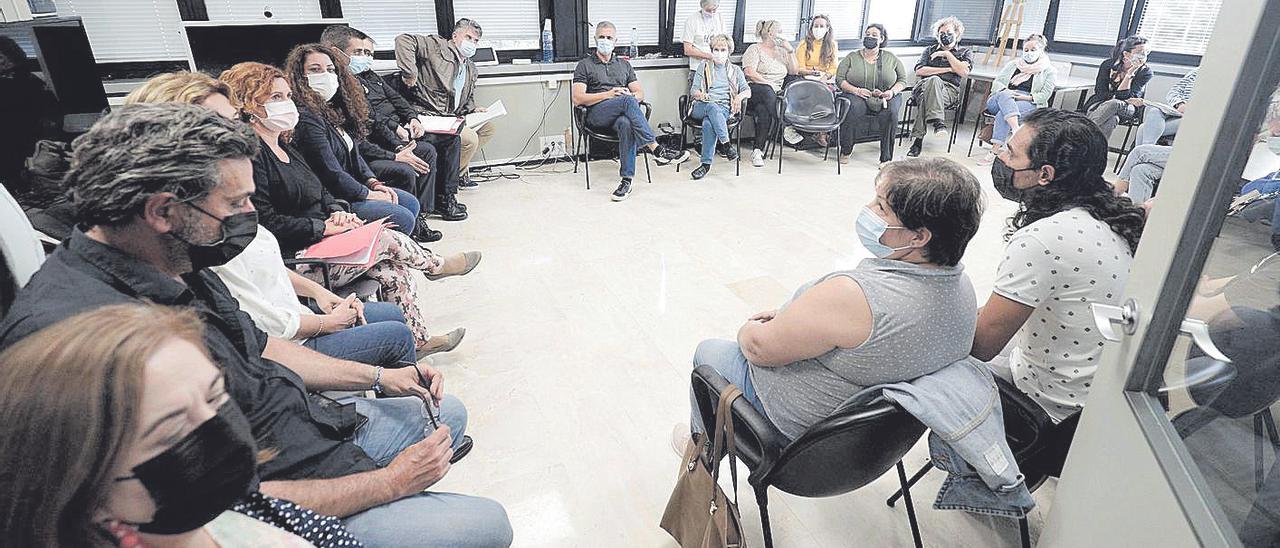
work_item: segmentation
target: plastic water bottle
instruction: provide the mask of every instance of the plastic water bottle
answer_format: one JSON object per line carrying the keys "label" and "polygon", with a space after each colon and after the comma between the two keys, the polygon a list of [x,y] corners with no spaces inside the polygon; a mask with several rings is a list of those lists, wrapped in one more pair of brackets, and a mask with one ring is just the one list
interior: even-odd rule
{"label": "plastic water bottle", "polygon": [[628,59],[635,59],[639,57],[638,44],[638,32],[636,27],[632,27],[631,39],[628,51]]}
{"label": "plastic water bottle", "polygon": [[553,36],[551,28],[551,19],[547,18],[545,21],[543,30],[541,35],[542,47],[542,62],[547,63],[554,62]]}

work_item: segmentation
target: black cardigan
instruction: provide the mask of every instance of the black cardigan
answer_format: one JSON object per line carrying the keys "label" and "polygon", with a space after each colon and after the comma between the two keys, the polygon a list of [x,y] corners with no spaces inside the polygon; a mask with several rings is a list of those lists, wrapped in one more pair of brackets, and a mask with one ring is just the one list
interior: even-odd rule
{"label": "black cardigan", "polygon": [[1095,104],[1112,99],[1118,99],[1122,100],[1145,97],[1145,87],[1153,77],[1153,72],[1149,66],[1144,65],[1136,72],[1130,84],[1130,89],[1118,92],[1115,88],[1116,84],[1110,75],[1116,63],[1115,59],[1108,59],[1101,64],[1096,75],[1094,95],[1088,101],[1086,108],[1090,108]]}
{"label": "black cardigan", "polygon": [[258,213],[259,223],[276,236],[286,257],[291,257],[299,250],[314,244],[324,237],[325,221],[334,211],[344,211],[344,206],[329,193],[310,169],[306,161],[298,151],[288,144],[281,144],[290,160],[289,165],[300,169],[283,170],[273,151],[264,144],[252,161],[255,191],[251,199]]}
{"label": "black cardigan", "polygon": [[300,108],[299,122],[295,130],[295,143],[323,185],[333,196],[350,202],[363,201],[367,198],[369,188],[363,182],[376,177],[357,148],[348,150],[345,142],[336,129],[319,115],[305,108]]}

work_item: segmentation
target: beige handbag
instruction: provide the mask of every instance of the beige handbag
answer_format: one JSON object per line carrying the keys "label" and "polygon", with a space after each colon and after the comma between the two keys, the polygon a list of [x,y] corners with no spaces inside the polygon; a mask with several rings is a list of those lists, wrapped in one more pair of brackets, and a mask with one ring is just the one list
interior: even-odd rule
{"label": "beige handbag", "polygon": [[[717,459],[709,465],[702,457],[702,440],[695,438],[695,443],[690,445],[681,463],[680,475],[660,523],[661,527],[672,535],[682,548],[740,548],[746,546],[741,531],[741,521],[737,506],[736,452],[733,421],[730,417],[731,403],[743,394],[738,387],[731,385],[721,394],[717,412],[712,455]],[[730,470],[733,481],[734,499],[731,503],[717,483],[726,431]]]}

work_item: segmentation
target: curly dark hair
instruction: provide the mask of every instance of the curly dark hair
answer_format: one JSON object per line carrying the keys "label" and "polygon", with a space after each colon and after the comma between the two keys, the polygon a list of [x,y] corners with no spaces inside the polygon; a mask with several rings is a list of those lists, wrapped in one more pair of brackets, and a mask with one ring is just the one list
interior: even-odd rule
{"label": "curly dark hair", "polygon": [[[336,54],[330,47],[316,43],[298,45],[288,54],[285,64],[285,72],[296,101],[302,107],[317,113],[333,125],[341,128],[356,140],[362,138],[368,134],[369,107],[361,87],[347,67],[345,56]],[[315,91],[310,88],[306,72],[306,56],[314,52],[328,56],[334,63],[340,87],[334,98],[327,102]]]}
{"label": "curly dark hair", "polygon": [[1137,248],[1145,222],[1145,212],[1128,198],[1117,196],[1102,176],[1106,169],[1108,149],[1106,139],[1096,125],[1084,115],[1052,108],[1034,110],[1022,123],[1035,132],[1027,151],[1031,167],[1054,166],[1054,178],[1051,183],[1022,193],[1021,208],[1010,220],[1006,240],[1016,231],[1037,221],[1069,209],[1082,208],[1095,218],[1105,223],[1128,243],[1131,252]]}

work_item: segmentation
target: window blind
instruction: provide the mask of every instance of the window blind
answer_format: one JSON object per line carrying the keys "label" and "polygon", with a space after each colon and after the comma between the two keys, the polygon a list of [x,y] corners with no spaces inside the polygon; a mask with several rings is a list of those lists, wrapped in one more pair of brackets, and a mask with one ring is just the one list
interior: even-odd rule
{"label": "window blind", "polygon": [[865,24],[878,23],[885,27],[890,40],[911,40],[916,13],[916,7],[915,2],[898,0],[871,0],[870,7]]}
{"label": "window blind", "polygon": [[[700,10],[700,0],[677,0],[675,9],[673,43],[679,43],[683,41],[683,31],[685,22],[689,16],[694,15]],[[724,23],[726,34],[732,36],[736,15],[736,2],[732,0],[720,0],[716,13]],[[751,35],[754,27],[746,28],[746,34]]]}
{"label": "window blind", "polygon": [[801,0],[748,0],[745,9],[745,23],[744,42],[753,43],[758,41],[755,32],[757,23],[762,20],[777,20],[780,24],[777,37],[792,42],[798,40]]}
{"label": "window blind", "polygon": [[1153,50],[1163,52],[1196,55],[1203,54],[1213,32],[1218,14],[1223,4],[1222,0],[1147,0],[1139,23],[1138,34],[1150,38]]}
{"label": "window blind", "polygon": [[926,3],[926,17],[915,35],[918,40],[933,40],[933,22],[952,15],[960,20],[965,28],[962,39],[983,42],[991,42],[994,32],[993,22],[1000,16],[997,10],[1003,9],[1002,3],[989,0],[936,0]]}
{"label": "window blind", "polygon": [[176,1],[168,0],[133,0],[108,2],[97,0],[53,0],[59,15],[81,17],[96,60],[104,62],[182,60],[187,58],[185,40],[181,33],[181,21]]}
{"label": "window blind", "polygon": [[[351,26],[367,34],[375,41],[377,50],[394,50],[394,38],[400,34],[430,35],[437,33],[437,26],[434,2],[424,2],[413,0],[349,0],[342,3],[343,15]],[[212,8],[209,16],[213,17]]]}
{"label": "window blind", "polygon": [[[210,21],[257,21],[262,20],[291,22],[322,19],[319,2],[312,0],[276,0],[268,2],[261,0],[205,0],[206,10]],[[268,19],[263,15],[269,9],[273,16]],[[354,4],[359,2],[348,2]]]}
{"label": "window blind", "polygon": [[27,0],[30,11],[33,15],[54,14],[56,11],[56,7],[52,0]]}
{"label": "window blind", "polygon": [[543,22],[539,18],[539,0],[505,0],[501,2],[494,2],[490,0],[454,0],[454,12],[457,18],[469,18],[475,21],[482,27],[483,33],[482,40],[491,42],[496,49],[506,50],[515,49],[540,49],[540,39]]}
{"label": "window blind", "polygon": [[1124,2],[1113,0],[1061,0],[1057,17],[1055,35],[1052,39],[1056,42],[1065,42],[1112,46],[1117,42],[1121,23],[1124,16]]}
{"label": "window blind", "polygon": [[1017,38],[1021,39],[1031,34],[1043,34],[1045,24],[1047,17],[1050,0],[1026,0],[1023,10],[1023,20],[1020,34]]}
{"label": "window blind", "polygon": [[[643,46],[658,44],[659,32],[659,7],[658,0],[637,1],[633,0],[588,0],[587,14],[592,27],[602,21],[609,21],[617,27],[617,47],[624,48],[631,44],[633,26],[636,30],[637,44]],[[590,43],[594,44],[594,35]]]}
{"label": "window blind", "polygon": [[863,11],[864,3],[856,0],[814,0],[813,15],[827,15],[830,19],[831,26],[834,30],[835,35],[838,40],[858,40],[862,39],[863,21]]}

